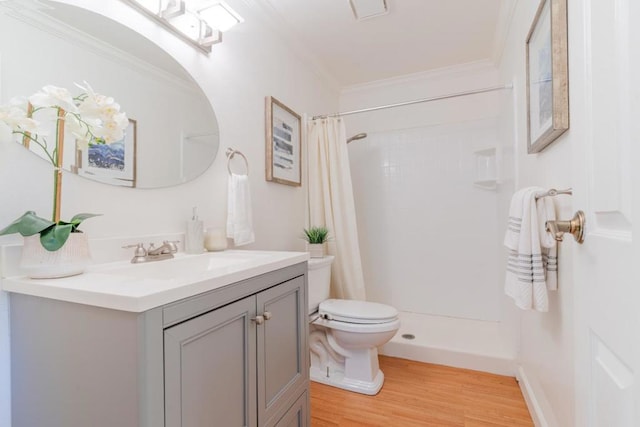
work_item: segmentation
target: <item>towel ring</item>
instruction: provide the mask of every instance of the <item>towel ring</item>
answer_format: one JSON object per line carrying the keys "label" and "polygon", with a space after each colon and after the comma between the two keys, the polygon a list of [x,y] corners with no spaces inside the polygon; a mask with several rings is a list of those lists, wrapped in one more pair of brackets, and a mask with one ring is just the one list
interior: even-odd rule
{"label": "towel ring", "polygon": [[231,148],[227,148],[226,153],[226,155],[228,159],[227,163],[227,167],[229,175],[232,175],[231,166],[230,168],[231,161],[234,157],[236,154],[242,157],[244,161],[246,170],[246,175],[250,174],[249,173],[249,166],[248,161],[245,155],[241,152],[237,150]]}

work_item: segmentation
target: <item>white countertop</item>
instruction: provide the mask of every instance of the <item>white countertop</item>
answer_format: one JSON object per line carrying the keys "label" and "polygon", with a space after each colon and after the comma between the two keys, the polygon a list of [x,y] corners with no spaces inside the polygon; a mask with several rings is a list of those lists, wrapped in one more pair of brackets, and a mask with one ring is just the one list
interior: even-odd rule
{"label": "white countertop", "polygon": [[109,263],[91,266],[83,274],[66,278],[50,279],[31,279],[24,277],[11,277],[2,280],[2,287],[4,291],[132,312],[141,312],[185,298],[216,289],[253,277],[309,260],[309,254],[304,252],[258,251],[228,250],[197,255],[177,254],[174,259],[138,264],[126,262]]}

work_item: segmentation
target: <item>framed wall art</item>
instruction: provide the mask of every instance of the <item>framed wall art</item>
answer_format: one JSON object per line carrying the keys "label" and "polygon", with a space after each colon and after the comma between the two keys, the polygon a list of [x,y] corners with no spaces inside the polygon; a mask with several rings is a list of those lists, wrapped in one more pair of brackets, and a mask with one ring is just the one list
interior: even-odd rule
{"label": "framed wall art", "polygon": [[266,99],[266,180],[282,184],[294,186],[301,186],[301,116],[273,97],[269,96]]}
{"label": "framed wall art", "polygon": [[526,41],[527,139],[527,153],[539,153],[569,128],[568,66],[567,5],[567,0],[542,0],[539,6]]}
{"label": "framed wall art", "polygon": [[129,187],[136,187],[136,166],[137,122],[129,118],[129,124],[125,130],[125,134],[122,140],[114,142],[110,144],[90,144],[84,149],[79,149],[77,153],[78,174],[93,180],[115,185]]}

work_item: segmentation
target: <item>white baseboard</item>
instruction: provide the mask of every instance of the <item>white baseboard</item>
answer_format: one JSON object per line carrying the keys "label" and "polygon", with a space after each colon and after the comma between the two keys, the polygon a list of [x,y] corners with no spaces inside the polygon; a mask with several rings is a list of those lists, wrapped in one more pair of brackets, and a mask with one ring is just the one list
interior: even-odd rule
{"label": "white baseboard", "polygon": [[551,427],[546,418],[543,410],[530,381],[525,372],[522,366],[518,366],[516,372],[516,377],[519,383],[519,386],[523,395],[533,421],[536,427]]}

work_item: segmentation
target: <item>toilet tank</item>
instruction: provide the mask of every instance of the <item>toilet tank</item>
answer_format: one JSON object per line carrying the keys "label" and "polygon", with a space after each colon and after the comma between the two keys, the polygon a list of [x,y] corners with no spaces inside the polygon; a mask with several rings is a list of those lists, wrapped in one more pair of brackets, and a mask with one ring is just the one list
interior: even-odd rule
{"label": "toilet tank", "polygon": [[309,314],[317,311],[319,304],[323,301],[329,299],[330,291],[331,265],[334,259],[334,256],[326,256],[322,258],[310,258],[308,261],[308,282],[309,304]]}

